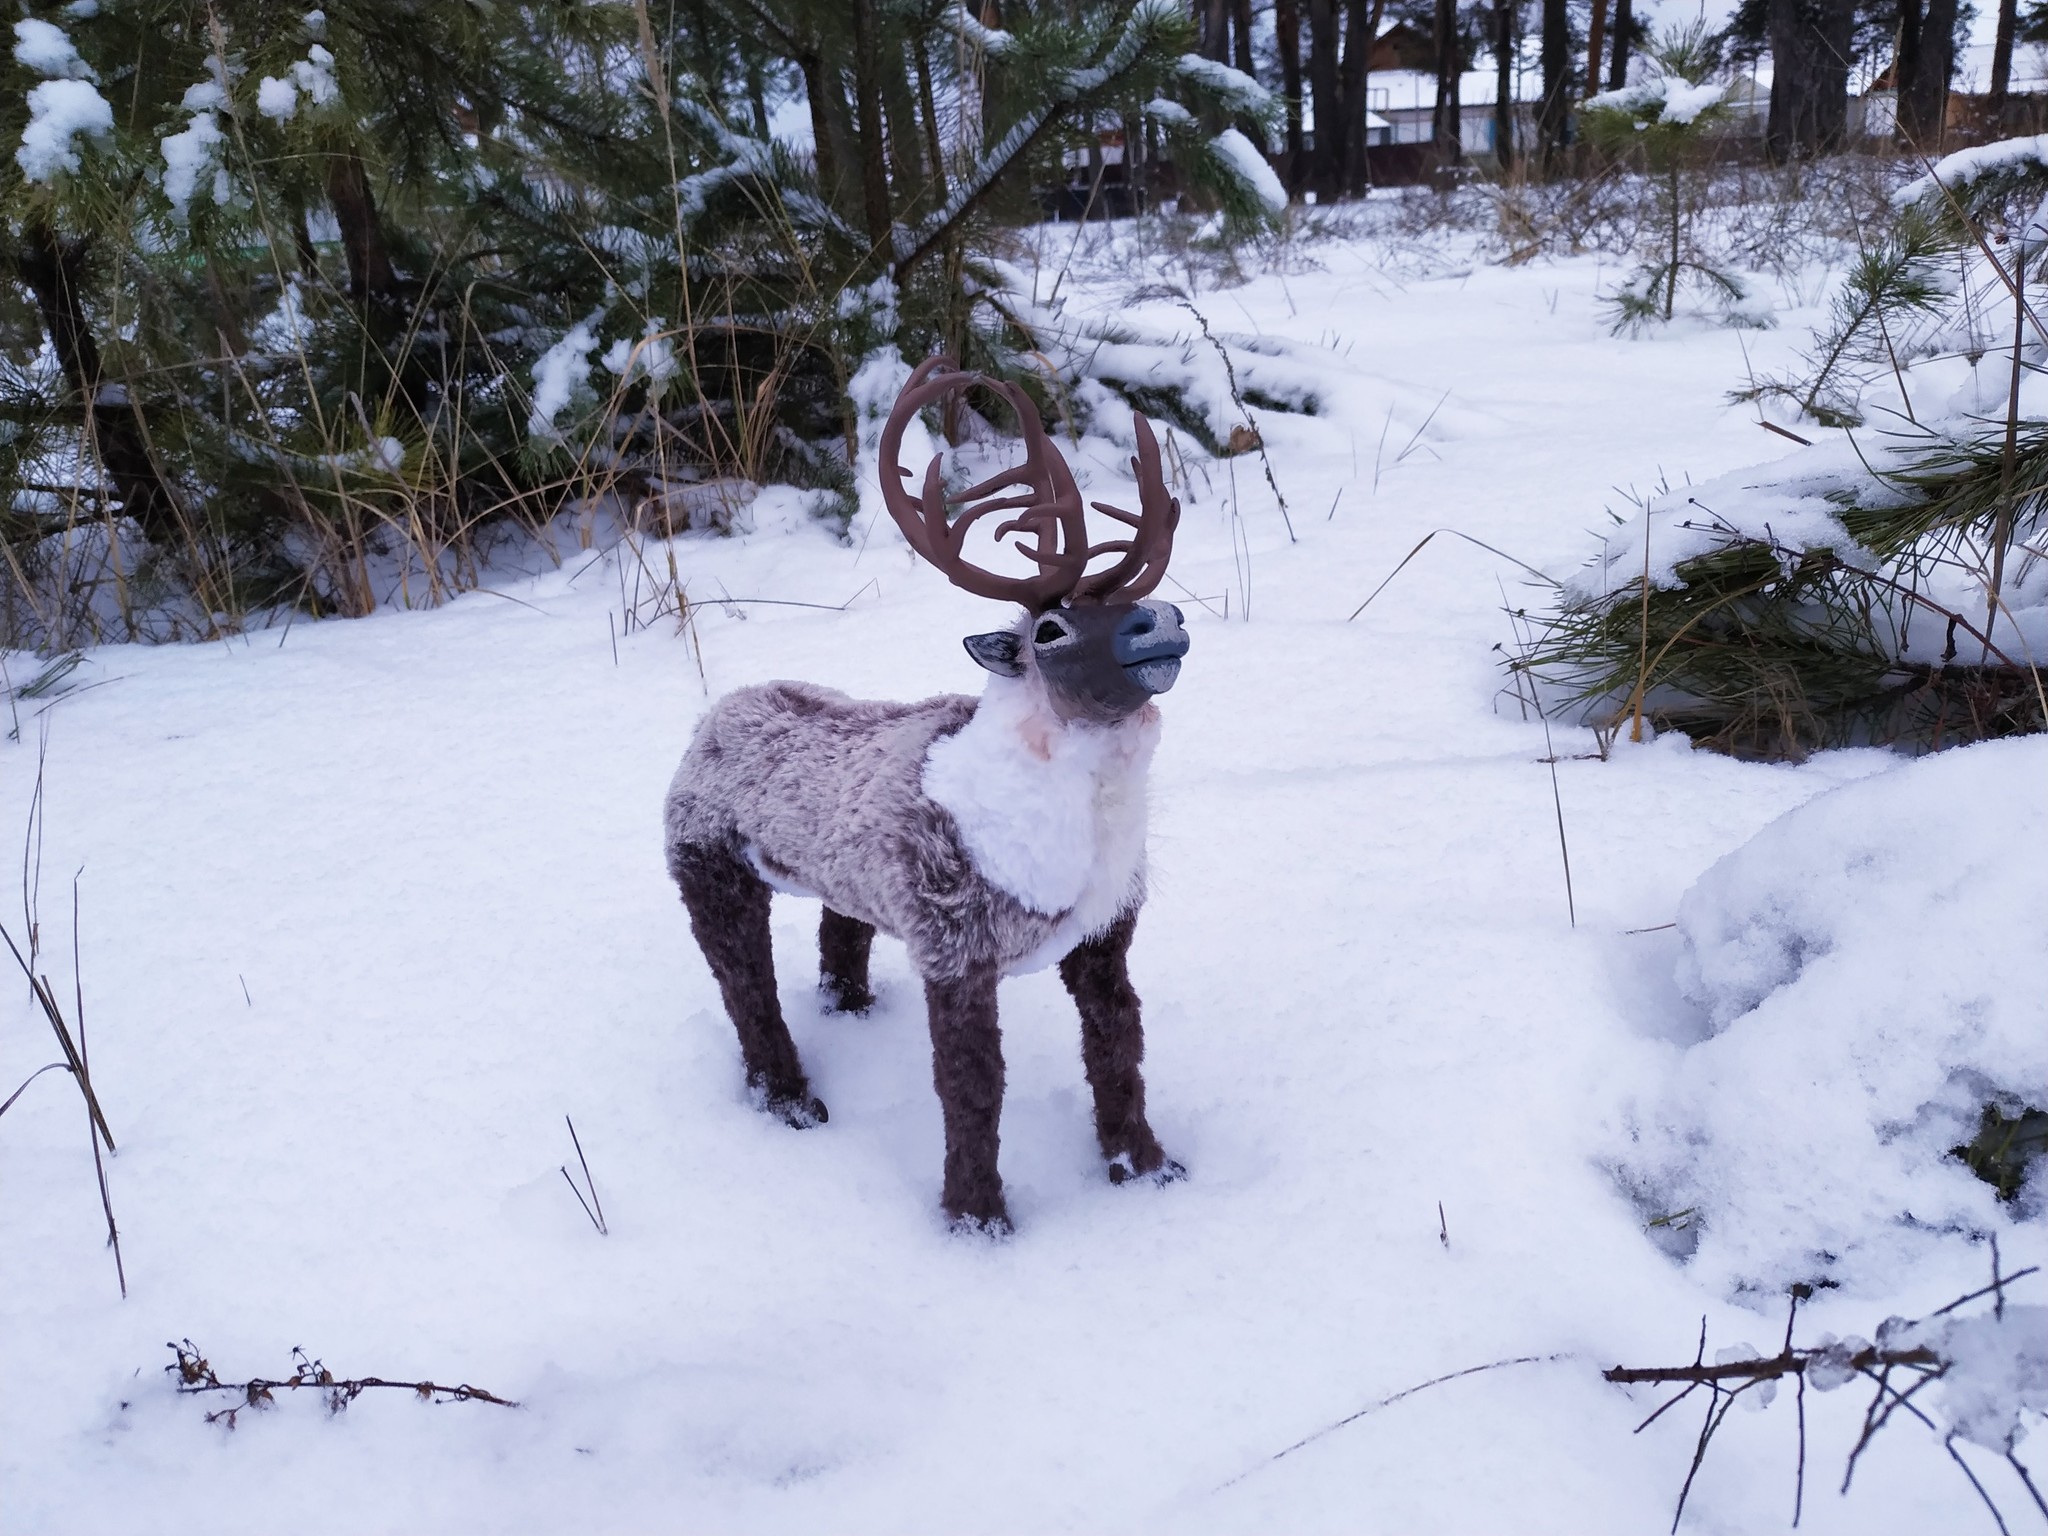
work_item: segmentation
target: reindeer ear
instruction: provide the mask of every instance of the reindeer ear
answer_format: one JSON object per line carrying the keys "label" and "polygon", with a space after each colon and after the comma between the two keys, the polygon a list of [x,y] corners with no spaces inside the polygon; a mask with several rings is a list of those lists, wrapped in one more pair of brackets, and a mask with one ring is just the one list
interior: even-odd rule
{"label": "reindeer ear", "polygon": [[1006,630],[968,636],[963,639],[964,647],[977,664],[994,674],[1012,678],[1022,677],[1025,669],[1021,660],[1022,638],[1014,632]]}

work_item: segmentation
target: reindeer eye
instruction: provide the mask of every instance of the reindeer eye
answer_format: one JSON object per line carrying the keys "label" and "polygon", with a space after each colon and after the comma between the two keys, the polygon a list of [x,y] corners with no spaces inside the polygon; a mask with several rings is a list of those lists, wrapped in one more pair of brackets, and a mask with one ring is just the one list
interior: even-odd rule
{"label": "reindeer eye", "polygon": [[1069,632],[1054,620],[1046,619],[1038,625],[1033,636],[1034,643],[1040,645],[1049,645],[1067,637]]}

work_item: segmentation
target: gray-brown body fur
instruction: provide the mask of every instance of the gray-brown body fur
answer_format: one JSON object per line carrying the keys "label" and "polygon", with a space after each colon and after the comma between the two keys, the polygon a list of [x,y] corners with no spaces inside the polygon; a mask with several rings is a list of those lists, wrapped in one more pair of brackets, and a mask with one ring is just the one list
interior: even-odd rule
{"label": "gray-brown body fur", "polygon": [[902,941],[922,976],[956,978],[983,964],[1003,971],[1048,944],[1061,919],[1032,911],[979,874],[963,847],[951,814],[925,797],[920,786],[925,758],[934,742],[965,727],[978,705],[972,696],[942,695],[914,703],[862,700],[801,682],[775,682],[739,689],[719,700],[700,724],[669,791],[665,820],[672,875],[678,848],[688,845],[731,846],[779,888],[822,898],[828,907]]}

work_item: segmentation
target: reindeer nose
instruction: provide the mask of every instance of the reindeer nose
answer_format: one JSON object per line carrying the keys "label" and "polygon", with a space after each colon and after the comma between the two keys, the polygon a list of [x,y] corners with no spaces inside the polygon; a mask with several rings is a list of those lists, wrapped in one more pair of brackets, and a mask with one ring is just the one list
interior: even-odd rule
{"label": "reindeer nose", "polygon": [[1148,601],[1136,604],[1119,623],[1115,632],[1114,649],[1117,662],[1125,667],[1166,659],[1177,659],[1187,654],[1189,643],[1179,610],[1168,603]]}

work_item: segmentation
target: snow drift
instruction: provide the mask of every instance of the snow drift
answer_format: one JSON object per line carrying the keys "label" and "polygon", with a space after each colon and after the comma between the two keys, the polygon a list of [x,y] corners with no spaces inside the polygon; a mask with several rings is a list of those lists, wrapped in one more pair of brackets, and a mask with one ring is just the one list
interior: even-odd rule
{"label": "snow drift", "polygon": [[1691,1261],[1699,1280],[1725,1292],[1779,1295],[1792,1281],[1826,1279],[1864,1293],[1900,1288],[1932,1245],[2040,1219],[2044,1179],[2039,1169],[2010,1206],[1950,1153],[1975,1135],[1984,1106],[2039,1108],[2048,1082],[2048,940],[2039,918],[2048,903],[2048,809],[2038,792],[2048,768],[2048,741],[2037,737],[1962,748],[1836,789],[1787,814],[1707,871],[1681,902],[1678,987],[1696,1013],[1696,1043],[1681,1048],[1666,1080],[1630,1107],[1620,1165],[1633,1189],[1663,1217],[1681,1214],[1698,1244]]}

